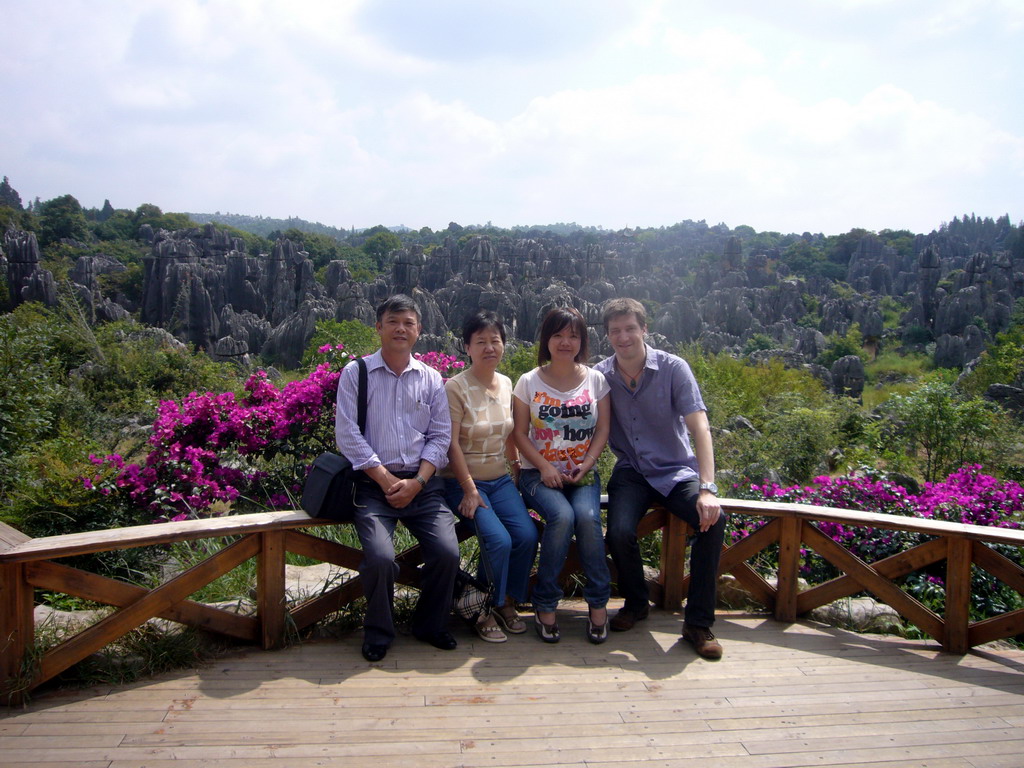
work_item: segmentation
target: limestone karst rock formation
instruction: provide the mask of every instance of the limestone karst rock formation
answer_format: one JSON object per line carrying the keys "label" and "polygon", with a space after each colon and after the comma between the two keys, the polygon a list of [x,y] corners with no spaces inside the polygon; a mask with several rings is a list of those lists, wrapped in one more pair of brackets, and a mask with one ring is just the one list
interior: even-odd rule
{"label": "limestone karst rock formation", "polygon": [[[610,296],[628,296],[647,303],[652,341],[674,350],[679,343],[697,343],[710,350],[741,354],[755,336],[760,349],[768,337],[787,365],[810,365],[825,350],[828,334],[846,335],[855,323],[872,350],[891,344],[934,342],[934,359],[939,365],[966,366],[1009,322],[1015,300],[1024,295],[1024,263],[986,241],[974,248],[946,231],[904,239],[897,250],[871,234],[847,242],[846,285],[819,274],[793,275],[777,250],[753,250],[725,226],[708,227],[700,223],[690,227],[701,239],[679,238],[677,244],[652,252],[644,238],[629,231],[572,237],[536,233],[522,237],[447,234],[443,242],[426,248],[413,242],[387,256],[385,271],[370,282],[356,281],[347,261],[330,261],[317,278],[309,255],[288,239],[279,239],[266,254],[248,254],[242,241],[212,225],[170,232],[142,226],[139,236],[151,249],[144,259],[141,300],[102,295],[100,276],[124,266],[97,253],[79,258],[68,274],[69,287],[90,321],[105,322],[137,311],[144,324],[167,329],[177,338],[220,358],[243,362],[258,354],[266,362],[287,367],[298,363],[320,319],[355,320],[372,326],[378,302],[400,290],[416,298],[425,321],[419,349],[454,351],[454,337],[467,313],[491,308],[505,319],[512,342],[534,342],[543,311],[553,306],[576,306],[591,325],[593,349],[605,354],[599,306]],[[4,238],[2,263],[13,305],[32,299],[55,305],[59,286],[41,265],[39,249],[33,234],[9,229]],[[893,328],[891,298],[910,308]]]}

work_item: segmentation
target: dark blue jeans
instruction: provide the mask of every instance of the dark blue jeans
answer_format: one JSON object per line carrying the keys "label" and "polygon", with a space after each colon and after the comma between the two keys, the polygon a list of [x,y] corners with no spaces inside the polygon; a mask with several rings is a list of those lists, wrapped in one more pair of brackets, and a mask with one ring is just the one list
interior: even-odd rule
{"label": "dark blue jeans", "polygon": [[[510,476],[506,475],[492,481],[476,480],[475,484],[482,499],[488,506],[478,508],[473,518],[481,551],[481,567],[487,579],[495,584],[494,605],[501,607],[505,602],[506,594],[518,602],[526,602],[528,595],[528,582],[538,544],[537,528],[527,510],[522,497]],[[445,483],[445,499],[456,515],[465,493],[454,478],[446,478]]]}
{"label": "dark blue jeans", "polygon": [[672,514],[688,523],[697,532],[690,546],[690,583],[684,613],[685,622],[696,626],[711,627],[715,619],[718,568],[725,534],[726,516],[723,512],[716,524],[704,533],[699,532],[699,519],[696,504],[699,493],[699,482],[696,478],[678,483],[667,497],[654,489],[640,473],[631,468],[617,464],[608,483],[607,545],[618,573],[618,587],[628,609],[639,612],[647,611],[649,603],[648,588],[644,576],[637,535],[638,524],[655,501],[663,504]]}

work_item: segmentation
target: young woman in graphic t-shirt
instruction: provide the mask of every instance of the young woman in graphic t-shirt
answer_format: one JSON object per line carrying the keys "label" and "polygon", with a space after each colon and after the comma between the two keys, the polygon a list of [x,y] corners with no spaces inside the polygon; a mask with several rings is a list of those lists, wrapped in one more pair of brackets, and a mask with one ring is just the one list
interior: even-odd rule
{"label": "young woman in graphic t-shirt", "polygon": [[513,404],[513,435],[521,456],[520,490],[525,500],[545,521],[532,600],[535,611],[535,628],[542,641],[553,643],[560,639],[555,608],[563,595],[558,579],[566,559],[571,539],[574,534],[586,581],[583,593],[589,608],[587,636],[592,643],[603,643],[608,635],[606,604],[610,596],[610,576],[606,560],[600,513],[600,483],[595,467],[598,456],[606,444],[610,428],[609,387],[604,377],[584,364],[588,357],[587,330],[583,316],[573,308],[554,308],[543,319],[538,347],[538,367],[523,375],[515,386]]}

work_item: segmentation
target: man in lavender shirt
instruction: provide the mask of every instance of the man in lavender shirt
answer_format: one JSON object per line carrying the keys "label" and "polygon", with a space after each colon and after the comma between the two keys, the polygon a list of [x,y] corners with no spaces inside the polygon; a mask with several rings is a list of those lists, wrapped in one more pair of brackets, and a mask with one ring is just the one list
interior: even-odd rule
{"label": "man in lavender shirt", "polygon": [[726,519],[718,501],[712,440],[705,406],[689,365],[677,356],[650,347],[645,343],[646,315],[643,305],[632,299],[619,298],[605,303],[603,318],[606,332],[615,354],[595,366],[609,381],[613,415],[609,444],[618,459],[608,483],[607,543],[618,572],[618,589],[626,602],[611,621],[611,629],[625,632],[649,615],[649,599],[637,537],[637,527],[653,502],[658,502],[697,531],[691,550],[690,581],[681,636],[704,658],[719,659],[723,649],[710,630],[715,620],[717,577]]}
{"label": "man in lavender shirt", "polygon": [[368,382],[367,415],[365,435],[359,431],[357,420],[358,365],[354,362],[345,367],[339,380],[335,431],[338,448],[363,475],[357,485],[355,523],[363,552],[360,575],[367,600],[362,655],[371,663],[383,659],[396,635],[392,613],[397,566],[393,538],[399,520],[413,533],[423,552],[421,588],[411,627],[414,637],[443,650],[453,650],[458,644],[447,628],[459,556],[454,517],[443,497],[444,485],[434,473],[446,465],[451,429],[447,397],[439,373],[411,356],[421,329],[420,313],[412,298],[399,294],[386,299],[377,309],[376,329],[381,341],[381,350],[366,358]]}

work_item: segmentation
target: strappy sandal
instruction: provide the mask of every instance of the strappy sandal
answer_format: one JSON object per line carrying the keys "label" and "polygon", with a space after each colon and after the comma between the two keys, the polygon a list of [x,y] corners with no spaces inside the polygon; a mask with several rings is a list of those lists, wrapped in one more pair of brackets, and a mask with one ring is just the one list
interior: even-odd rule
{"label": "strappy sandal", "polygon": [[493,643],[502,643],[506,642],[508,638],[497,624],[486,624],[486,619],[482,622],[475,624],[474,628],[478,636],[486,642]]}
{"label": "strappy sandal", "polygon": [[[493,609],[492,614],[498,623],[503,627],[505,631],[515,635],[527,632],[527,624],[517,613],[513,606],[504,606],[501,608]],[[509,617],[502,611],[508,611],[510,615]]]}
{"label": "strappy sandal", "polygon": [[560,639],[560,633],[557,623],[547,624],[543,623],[535,613],[535,628],[540,639],[546,643],[557,643]]}
{"label": "strappy sandal", "polygon": [[604,643],[608,639],[609,633],[609,621],[606,613],[606,618],[604,623],[600,625],[595,625],[589,615],[587,621],[587,638],[591,643],[596,645]]}

